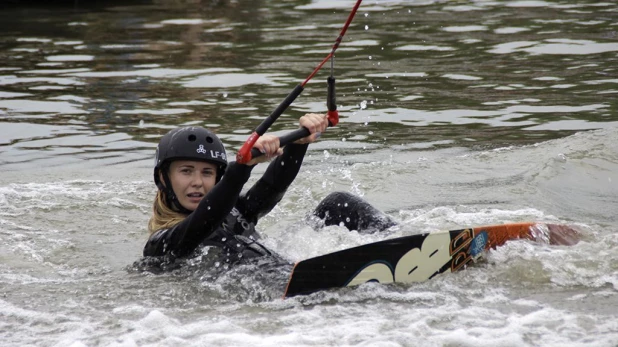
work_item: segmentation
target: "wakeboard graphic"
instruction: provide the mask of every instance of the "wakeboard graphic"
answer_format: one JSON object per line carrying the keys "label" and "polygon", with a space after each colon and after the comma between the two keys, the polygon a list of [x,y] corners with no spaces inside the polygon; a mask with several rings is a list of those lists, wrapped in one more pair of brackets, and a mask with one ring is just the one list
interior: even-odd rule
{"label": "wakeboard graphic", "polygon": [[572,245],[578,241],[576,230],[564,225],[536,223],[513,223],[508,224],[478,227],[428,233],[390,239],[339,251],[301,261],[296,264],[291,274],[284,297],[289,297],[302,294],[308,294],[325,289],[358,285],[367,282],[392,283],[405,283],[426,281],[439,274],[458,271],[480,258],[489,250],[502,245],[509,240],[524,239],[547,242],[551,244]]}

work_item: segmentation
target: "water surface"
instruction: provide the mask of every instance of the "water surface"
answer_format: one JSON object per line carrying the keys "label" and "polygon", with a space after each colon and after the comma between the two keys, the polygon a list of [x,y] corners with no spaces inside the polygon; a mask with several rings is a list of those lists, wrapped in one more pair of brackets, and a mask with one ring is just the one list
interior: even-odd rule
{"label": "water surface", "polygon": [[[141,255],[155,187],[151,180],[154,148],[160,136],[178,125],[198,125],[212,128],[223,138],[231,158],[256,125],[326,56],[354,2],[350,1],[202,1],[189,4],[164,0],[47,7],[28,5],[2,6],[0,13],[0,238],[0,335],[7,346],[204,346],[308,346],[339,345],[414,346],[618,346],[618,245],[616,212],[618,208],[618,104],[618,5],[608,1],[365,1],[336,54],[335,69],[341,123],[312,145],[300,175],[277,208],[258,224],[266,245],[293,261],[390,237],[469,226],[533,220],[569,224],[582,232],[582,242],[570,248],[521,241],[508,243],[475,267],[421,284],[389,286],[370,285],[281,300],[284,273],[265,273],[247,266],[213,279],[197,260],[174,272],[152,275],[127,270]],[[387,235],[364,235],[334,227],[316,231],[304,218],[333,189],[360,194],[401,223]],[[327,64],[271,129],[278,135],[295,128],[301,114],[325,111]]]}

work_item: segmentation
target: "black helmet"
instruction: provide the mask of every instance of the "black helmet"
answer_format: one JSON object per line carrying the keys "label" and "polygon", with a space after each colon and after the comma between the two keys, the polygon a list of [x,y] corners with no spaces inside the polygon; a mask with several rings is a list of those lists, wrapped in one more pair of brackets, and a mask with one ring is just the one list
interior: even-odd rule
{"label": "black helmet", "polygon": [[[154,180],[158,188],[165,192],[170,202],[174,203],[177,199],[171,188],[171,184],[167,172],[167,168],[172,161],[177,160],[191,160],[211,162],[218,165],[216,180],[218,182],[222,176],[227,166],[226,152],[222,142],[214,133],[206,129],[199,127],[184,127],[171,130],[161,138],[156,150],[154,172]],[[164,186],[160,179],[159,172],[162,172],[165,182]],[[182,210],[181,206],[175,206],[180,208]]]}

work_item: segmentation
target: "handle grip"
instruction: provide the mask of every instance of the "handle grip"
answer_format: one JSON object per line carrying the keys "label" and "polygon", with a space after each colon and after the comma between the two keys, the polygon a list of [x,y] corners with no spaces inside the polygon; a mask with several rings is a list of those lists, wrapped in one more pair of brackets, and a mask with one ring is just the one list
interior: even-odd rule
{"label": "handle grip", "polygon": [[302,92],[305,86],[298,84],[279,105],[255,130],[245,142],[237,154],[236,158],[236,162],[244,164],[250,161],[253,157],[252,152],[253,152],[252,148],[258,138],[264,134],[277,119],[291,104]]}
{"label": "handle grip", "polygon": [[329,126],[336,126],[339,121],[339,115],[337,109],[336,100],[335,83],[335,79],[332,75],[327,78],[328,93],[327,98],[327,107],[328,111],[327,114],[329,122]]}
{"label": "handle grip", "polygon": [[[280,147],[284,147],[286,145],[305,137],[311,135],[310,131],[307,128],[303,127],[288,133],[279,137],[280,143]],[[257,149],[252,147],[250,154],[251,154],[251,158],[249,159],[258,157],[264,154]]]}

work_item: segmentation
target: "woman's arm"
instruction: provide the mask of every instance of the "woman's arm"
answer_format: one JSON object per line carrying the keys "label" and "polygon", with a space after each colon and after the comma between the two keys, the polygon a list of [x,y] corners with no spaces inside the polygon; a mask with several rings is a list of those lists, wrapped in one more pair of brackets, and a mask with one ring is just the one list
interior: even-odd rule
{"label": "woman's arm", "polygon": [[309,143],[315,142],[326,129],[328,125],[328,121],[326,115],[318,114],[307,114],[299,120],[300,126],[309,129],[310,135],[286,146],[282,155],[278,156],[269,166],[264,174],[249,191],[242,195],[238,201],[237,206],[245,218],[254,223],[260,218],[270,212],[281,200],[288,188],[296,177],[301,167]]}
{"label": "woman's arm", "polygon": [[257,220],[268,213],[280,202],[288,188],[297,176],[303,161],[308,145],[291,144],[285,147],[283,154],[271,162],[263,176],[245,193],[239,199],[236,206],[246,219],[251,222],[257,223]]}

